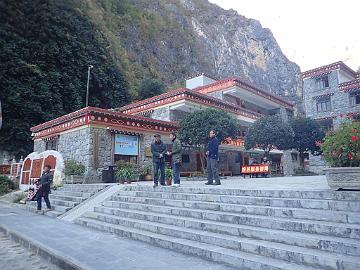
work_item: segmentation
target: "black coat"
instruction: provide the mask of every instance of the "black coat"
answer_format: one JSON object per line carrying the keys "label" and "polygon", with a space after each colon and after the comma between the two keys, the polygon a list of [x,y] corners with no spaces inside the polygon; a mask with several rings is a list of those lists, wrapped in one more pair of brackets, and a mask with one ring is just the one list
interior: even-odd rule
{"label": "black coat", "polygon": [[[167,152],[166,146],[161,140],[159,143],[155,142],[154,141],[151,145],[151,150],[153,157],[153,162],[164,163],[165,161],[165,156],[166,150]],[[160,159],[160,154],[162,154],[162,156]]]}
{"label": "black coat", "polygon": [[215,137],[214,137],[209,140],[207,149],[209,152],[209,158],[218,160],[219,143],[218,139]]}
{"label": "black coat", "polygon": [[53,176],[50,171],[48,172],[44,172],[40,178],[39,180],[39,184],[43,185],[42,186],[42,190],[45,191],[50,191],[50,186],[53,180]]}

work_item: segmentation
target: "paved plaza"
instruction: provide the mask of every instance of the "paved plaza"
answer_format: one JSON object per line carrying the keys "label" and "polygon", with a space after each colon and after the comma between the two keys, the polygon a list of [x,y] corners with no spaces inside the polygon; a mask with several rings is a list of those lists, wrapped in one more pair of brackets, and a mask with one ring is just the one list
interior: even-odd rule
{"label": "paved plaza", "polygon": [[[74,265],[81,266],[68,269],[97,269],[106,270],[117,269],[131,270],[135,269],[160,270],[231,270],[232,268],[222,265],[206,261],[202,259],[157,247],[144,243],[93,230],[74,224],[45,216],[27,212],[20,209],[0,204],[0,230],[5,230],[13,235],[21,235],[21,239],[25,239],[30,243],[35,243],[36,248],[32,246],[30,253],[36,253],[38,248],[42,254],[51,254],[46,256],[54,263],[61,259],[66,261],[68,265],[66,265],[61,261],[59,267],[62,269]],[[1,253],[0,260],[0,265],[7,263],[13,265],[23,265],[17,261],[27,260],[10,254],[8,258],[6,254]],[[36,268],[5,268],[6,270],[21,269],[38,269]],[[21,250],[25,250],[17,244],[15,244]],[[52,268],[40,268],[43,269],[54,269]]]}

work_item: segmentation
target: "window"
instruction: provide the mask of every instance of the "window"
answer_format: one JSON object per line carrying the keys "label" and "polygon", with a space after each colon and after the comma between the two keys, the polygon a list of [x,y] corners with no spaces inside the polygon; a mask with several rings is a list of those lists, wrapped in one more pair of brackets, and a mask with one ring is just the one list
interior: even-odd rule
{"label": "window", "polygon": [[298,154],[296,153],[291,153],[292,161],[295,162],[298,160]]}
{"label": "window", "polygon": [[355,106],[360,104],[360,91],[353,93],[350,94],[350,106]]}
{"label": "window", "polygon": [[319,89],[321,89],[329,87],[329,80],[327,75],[316,79],[315,84],[316,84],[316,88]]}
{"label": "window", "polygon": [[45,150],[53,150],[57,151],[57,145],[58,147],[57,139],[54,140],[46,141]]}
{"label": "window", "polygon": [[318,99],[316,104],[317,112],[326,112],[331,111],[331,101],[330,97],[325,97],[327,98]]}
{"label": "window", "polygon": [[183,154],[182,157],[182,163],[189,163],[190,162],[190,158],[188,154]]}

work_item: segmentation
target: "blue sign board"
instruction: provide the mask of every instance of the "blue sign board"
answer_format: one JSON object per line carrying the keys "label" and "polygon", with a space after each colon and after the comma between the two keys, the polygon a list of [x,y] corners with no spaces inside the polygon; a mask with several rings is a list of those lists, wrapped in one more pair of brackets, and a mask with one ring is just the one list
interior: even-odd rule
{"label": "blue sign board", "polygon": [[115,154],[124,155],[137,156],[138,154],[138,147],[139,145],[138,140],[138,136],[125,135],[121,134],[116,134],[115,137]]}

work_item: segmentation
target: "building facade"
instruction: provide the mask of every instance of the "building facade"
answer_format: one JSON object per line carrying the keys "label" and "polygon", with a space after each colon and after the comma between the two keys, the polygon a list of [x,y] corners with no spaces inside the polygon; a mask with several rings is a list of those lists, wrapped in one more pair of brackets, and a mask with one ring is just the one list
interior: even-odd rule
{"label": "building facade", "polygon": [[[207,108],[214,108],[226,111],[239,121],[240,127],[237,138],[223,142],[220,147],[220,172],[232,175],[240,174],[242,165],[248,165],[250,157],[254,157],[260,159],[263,155],[263,151],[259,149],[248,151],[244,150],[244,137],[248,128],[255,120],[264,115],[280,114],[286,120],[293,115],[293,104],[275,95],[257,88],[237,78],[230,78],[222,80],[216,80],[205,74],[201,74],[186,81],[186,88],[176,89],[154,97],[127,105],[115,110],[110,110],[88,107],[42,124],[32,128],[34,143],[34,151],[56,150],[62,154],[64,160],[74,159],[85,165],[87,182],[96,182],[101,181],[101,175],[103,170],[108,168],[120,160],[132,162],[143,165],[151,162],[151,152],[150,147],[155,132],[163,135],[163,141],[170,147],[168,133],[178,131],[178,122],[190,113]],[[300,166],[290,153],[275,150],[270,153],[273,163],[274,173],[292,174],[294,167]],[[181,173],[200,171],[204,162],[201,158],[201,154],[190,147],[185,146],[183,151]]]}
{"label": "building facade", "polygon": [[[262,153],[260,149],[252,151],[245,151],[244,146],[244,137],[250,125],[257,119],[263,115],[267,115],[280,114],[285,121],[292,117],[294,108],[292,103],[268,92],[257,88],[235,77],[221,80],[217,80],[205,74],[200,74],[186,81],[186,88],[176,89],[160,95],[119,108],[118,110],[124,113],[132,115],[139,115],[160,120],[178,122],[187,115],[199,110],[210,108],[214,108],[226,111],[239,121],[240,128],[236,139],[223,142],[220,148],[220,171],[226,173],[234,175],[239,174],[241,166],[248,164],[250,157],[254,157],[260,160]],[[274,150],[271,155],[276,173],[284,173],[288,175],[293,174],[294,169],[298,168],[299,164],[297,159],[291,158],[291,153],[285,153]],[[200,153],[190,150],[184,152],[182,171],[200,171],[201,167]]]}
{"label": "building facade", "polygon": [[[338,62],[313,69],[302,73],[303,87],[303,96],[306,116],[319,122],[320,126],[327,130],[336,129],[341,124],[345,117],[349,117],[355,120],[360,120],[360,74],[354,71],[342,62]],[[311,170],[318,173],[323,173],[323,169],[327,167],[321,156],[311,156],[309,161]]]}

